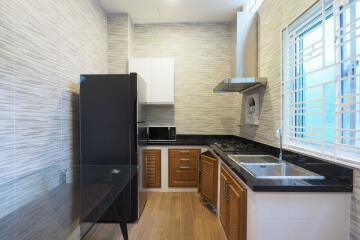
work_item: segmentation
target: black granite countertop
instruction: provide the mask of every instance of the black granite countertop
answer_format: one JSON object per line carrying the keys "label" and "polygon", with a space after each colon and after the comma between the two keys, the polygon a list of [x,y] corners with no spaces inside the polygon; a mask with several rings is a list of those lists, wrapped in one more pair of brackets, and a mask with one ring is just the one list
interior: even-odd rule
{"label": "black granite countertop", "polygon": [[147,145],[152,146],[157,145],[155,146],[159,146],[164,145],[164,146],[171,145],[185,146],[187,145],[192,146],[190,145],[197,146],[208,146],[213,143],[215,142],[230,141],[236,141],[238,137],[231,135],[190,135],[180,134],[182,135],[177,135],[176,141],[164,141],[152,142],[148,142]]}
{"label": "black granite countertop", "polygon": [[221,158],[226,165],[241,179],[246,183],[248,187],[257,192],[352,192],[353,188],[353,170],[348,168],[310,157],[287,151],[283,151],[283,159],[291,163],[324,176],[326,176],[324,180],[279,179],[256,179],[243,168],[231,159],[215,145],[212,143],[219,142],[241,142],[245,144],[254,144],[259,151],[259,154],[267,154],[275,156],[279,155],[279,149],[274,147],[259,143],[246,139],[231,135],[177,135],[177,142],[150,142],[146,145],[183,146],[209,146],[216,155]]}
{"label": "black granite countertop", "polygon": [[[220,157],[227,166],[251,189],[256,192],[352,192],[353,188],[352,183],[352,170],[337,165],[316,160],[311,163],[311,168],[295,163],[294,160],[287,159],[288,162],[298,165],[326,177],[322,180],[287,179],[257,179],[247,172],[245,169],[229,158],[227,154],[223,152],[215,145],[210,145],[211,150],[219,157]],[[258,153],[264,153],[263,151]]]}

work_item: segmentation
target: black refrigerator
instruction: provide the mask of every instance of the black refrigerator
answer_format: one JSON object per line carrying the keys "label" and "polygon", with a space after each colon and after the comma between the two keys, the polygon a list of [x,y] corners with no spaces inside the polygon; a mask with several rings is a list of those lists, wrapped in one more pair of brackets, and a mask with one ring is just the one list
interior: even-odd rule
{"label": "black refrigerator", "polygon": [[[146,142],[146,117],[143,110],[146,88],[144,81],[135,73],[128,74],[81,75],[80,84],[80,119],[81,165],[112,165],[137,166],[128,169],[131,171],[136,171],[134,175],[118,200],[113,204],[118,204],[117,209],[121,209],[121,219],[129,222],[133,222],[139,219],[146,202],[146,193],[142,185],[143,168],[141,158],[141,151]],[[118,217],[114,212],[111,206],[102,217],[99,222],[110,223],[116,223]]]}

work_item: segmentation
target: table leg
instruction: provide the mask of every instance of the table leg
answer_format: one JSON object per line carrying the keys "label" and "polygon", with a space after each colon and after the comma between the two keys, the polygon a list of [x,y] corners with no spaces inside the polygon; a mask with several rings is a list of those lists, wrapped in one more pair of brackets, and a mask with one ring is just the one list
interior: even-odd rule
{"label": "table leg", "polygon": [[114,211],[120,227],[123,237],[124,240],[128,240],[128,230],[126,221],[123,220],[125,219],[121,219],[119,215],[118,209],[115,202],[114,204],[113,202],[112,206]]}
{"label": "table leg", "polygon": [[128,231],[127,224],[125,222],[121,222],[119,223],[120,227],[123,237],[124,240],[128,240]]}

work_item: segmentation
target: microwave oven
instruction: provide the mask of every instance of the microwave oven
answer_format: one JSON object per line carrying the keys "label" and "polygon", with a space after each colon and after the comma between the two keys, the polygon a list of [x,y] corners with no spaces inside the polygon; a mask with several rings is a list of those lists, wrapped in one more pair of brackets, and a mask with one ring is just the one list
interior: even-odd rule
{"label": "microwave oven", "polygon": [[149,126],[147,130],[148,141],[151,142],[174,141],[176,141],[176,127],[174,126]]}

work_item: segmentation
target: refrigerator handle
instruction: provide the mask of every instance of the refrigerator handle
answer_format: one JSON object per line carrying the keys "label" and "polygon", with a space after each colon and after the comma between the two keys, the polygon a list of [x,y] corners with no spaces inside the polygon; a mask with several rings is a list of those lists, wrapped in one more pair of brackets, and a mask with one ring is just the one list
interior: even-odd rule
{"label": "refrigerator handle", "polygon": [[135,152],[137,155],[138,151],[138,131],[137,112],[138,108],[137,110],[137,99],[135,99],[134,104],[134,118],[135,122],[134,131],[134,144]]}

